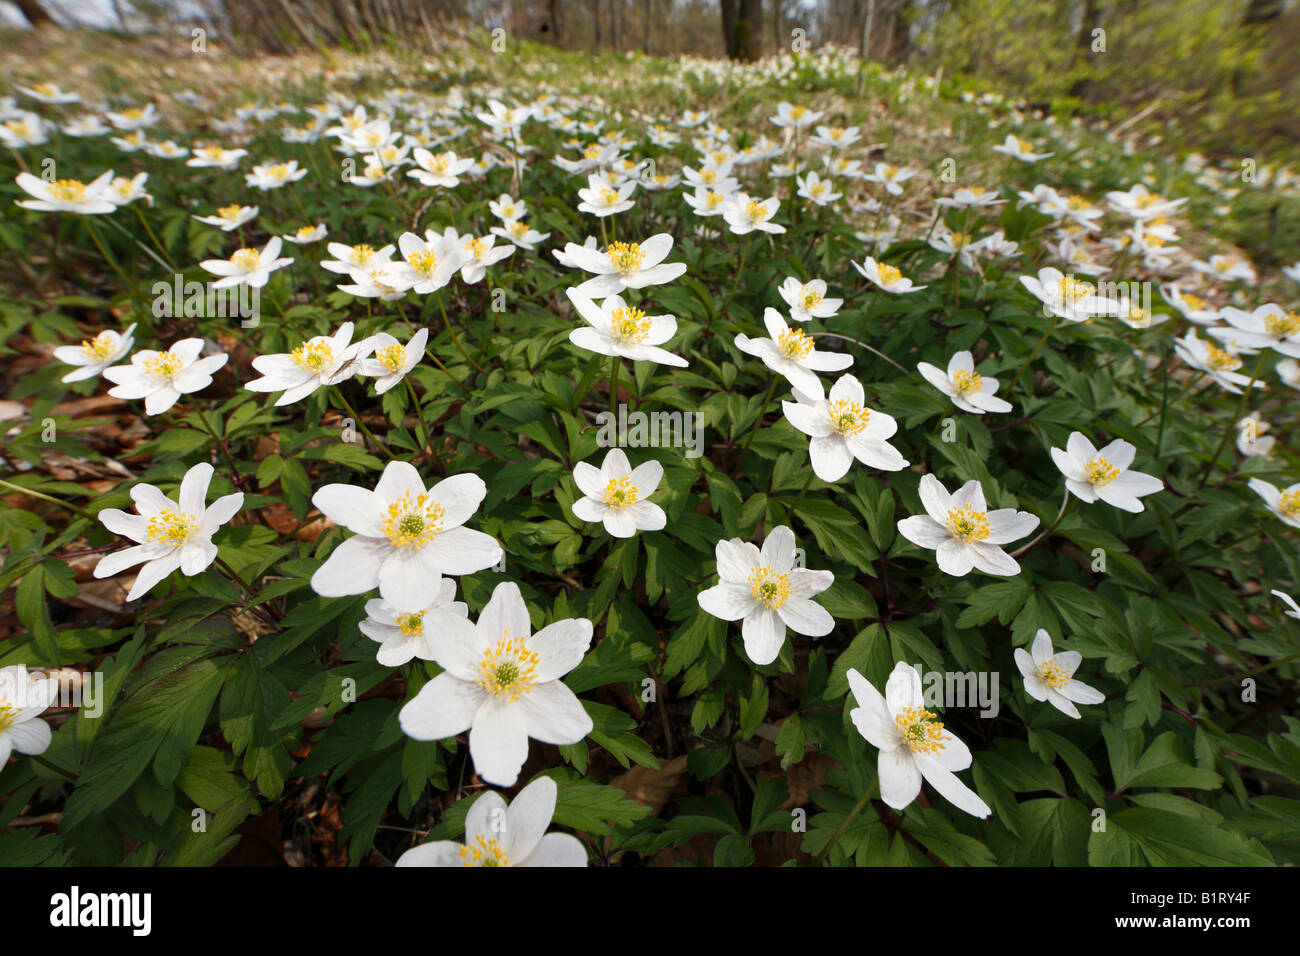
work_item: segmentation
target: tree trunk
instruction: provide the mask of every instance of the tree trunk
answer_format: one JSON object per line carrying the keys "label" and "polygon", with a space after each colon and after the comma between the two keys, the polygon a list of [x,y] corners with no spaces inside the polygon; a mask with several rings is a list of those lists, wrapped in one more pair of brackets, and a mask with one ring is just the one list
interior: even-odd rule
{"label": "tree trunk", "polygon": [[762,19],[762,0],[740,0],[735,27],[735,58],[746,62],[758,59],[760,44],[759,35]]}
{"label": "tree trunk", "polygon": [[54,23],[53,19],[44,8],[40,0],[15,0],[16,4],[23,15],[33,27]]}
{"label": "tree trunk", "polygon": [[1262,24],[1279,18],[1283,12],[1285,5],[1284,0],[1250,0],[1242,20],[1242,26],[1248,26]]}
{"label": "tree trunk", "polygon": [[720,0],[721,20],[726,55],[732,59],[737,57],[736,44],[737,0]]}

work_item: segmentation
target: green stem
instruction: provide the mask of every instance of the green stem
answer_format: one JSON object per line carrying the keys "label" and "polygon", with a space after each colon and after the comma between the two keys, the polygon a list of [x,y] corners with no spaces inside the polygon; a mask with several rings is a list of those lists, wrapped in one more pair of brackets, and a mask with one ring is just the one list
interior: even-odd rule
{"label": "green stem", "polygon": [[366,436],[392,461],[398,460],[388,447],[376,437],[365,423],[361,416],[352,406],[340,388],[336,390],[336,394],[340,401]]}
{"label": "green stem", "polygon": [[1215,464],[1222,453],[1229,439],[1236,431],[1236,424],[1240,418],[1269,353],[1269,349],[1261,349],[1258,360],[1251,374],[1251,380],[1243,391],[1230,422],[1224,432],[1221,440],[1215,451],[1202,469],[1197,488],[1203,488]]}
{"label": "green stem", "polygon": [[422,448],[431,454],[431,441],[418,396],[410,379],[408,375],[402,379],[405,383],[416,415],[419,428],[422,438]]}
{"label": "green stem", "polygon": [[436,296],[444,323],[446,329],[456,348],[468,363],[481,373],[485,373],[485,369],[480,365],[467,353],[449,320],[441,294],[439,292]]}
{"label": "green stem", "polygon": [[830,851],[875,794],[878,781],[873,781],[856,804],[845,818],[826,844],[816,857],[815,862],[819,864],[824,861]]}
{"label": "green stem", "polygon": [[86,221],[87,228],[94,242],[101,254],[107,261],[123,284],[125,290],[131,290],[132,284],[108,250],[98,233],[97,229],[91,224],[91,220],[87,216]]}
{"label": "green stem", "polygon": [[762,422],[777,383],[777,377],[773,376],[770,381],[755,422],[750,431],[746,441],[736,461],[737,464],[741,463],[747,453]]}
{"label": "green stem", "polygon": [[610,383],[609,390],[609,405],[611,415],[617,416],[618,384],[622,364],[621,360],[621,356],[615,355],[611,356],[609,379]]}
{"label": "green stem", "polygon": [[95,520],[93,516],[78,507],[53,497],[12,483],[0,478],[0,486],[21,494],[57,505],[89,521]]}

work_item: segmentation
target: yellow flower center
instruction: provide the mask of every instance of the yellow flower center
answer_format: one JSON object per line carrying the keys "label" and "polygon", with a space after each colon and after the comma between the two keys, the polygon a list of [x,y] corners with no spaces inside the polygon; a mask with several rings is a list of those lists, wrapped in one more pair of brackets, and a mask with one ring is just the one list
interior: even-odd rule
{"label": "yellow flower center", "polygon": [[433,155],[428,164],[428,169],[433,172],[441,174],[446,172],[449,167],[450,161],[450,154],[442,153]]}
{"label": "yellow flower center", "polygon": [[187,513],[163,509],[148,520],[147,533],[148,541],[174,546],[180,546],[188,542],[197,530],[197,522]]}
{"label": "yellow flower center", "polygon": [[396,621],[398,628],[405,637],[419,636],[423,634],[423,612],[418,613],[402,614],[397,616]]}
{"label": "yellow flower center", "polygon": [[1300,332],[1300,314],[1293,312],[1283,314],[1278,312],[1268,314],[1265,318],[1265,326],[1268,334],[1279,339],[1289,338]]}
{"label": "yellow flower center", "polygon": [[299,368],[314,374],[319,374],[330,369],[334,362],[332,347],[329,341],[325,340],[303,343],[291,353],[291,359]]}
{"label": "yellow flower center", "polygon": [[1073,303],[1093,293],[1095,288],[1089,283],[1066,275],[1059,281],[1059,290],[1062,301],[1066,303]]}
{"label": "yellow flower center", "polygon": [[870,412],[867,408],[853,401],[845,399],[841,399],[830,403],[828,417],[830,425],[834,431],[842,435],[850,435],[859,433],[866,428],[869,422]]}
{"label": "yellow flower center", "polygon": [[224,157],[225,151],[223,148],[216,146],[205,146],[196,151],[204,157],[211,160],[218,160]]}
{"label": "yellow flower center", "polygon": [[969,234],[958,232],[953,232],[950,236],[950,242],[953,247],[957,249],[964,248],[969,242],[971,238]]}
{"label": "yellow flower center", "polygon": [[959,508],[950,509],[947,516],[946,527],[950,535],[966,543],[985,540],[990,535],[990,528],[986,512],[977,510],[971,505],[967,504]]}
{"label": "yellow flower center", "polygon": [[629,476],[609,479],[604,492],[604,500],[607,505],[617,510],[623,510],[637,503],[639,491],[637,486],[632,483]]}
{"label": "yellow flower center", "polygon": [[804,290],[802,296],[803,306],[805,310],[810,310],[820,304],[823,300],[825,294],[812,290]]}
{"label": "yellow flower center", "polygon": [[651,329],[651,321],[642,310],[632,307],[616,308],[611,316],[611,336],[618,341],[625,344],[638,344],[644,341]]}
{"label": "yellow flower center", "polygon": [[1281,513],[1289,517],[1300,517],[1300,491],[1284,492],[1280,497],[1278,509]]}
{"label": "yellow flower center", "polygon": [[409,254],[406,258],[410,266],[419,274],[426,277],[431,276],[437,268],[438,260],[434,250],[426,249]]}
{"label": "yellow flower center", "polygon": [[523,637],[511,638],[506,630],[502,639],[485,651],[482,658],[476,683],[491,695],[513,703],[529,692],[537,681],[536,672],[540,657],[534,652],[529,650]]}
{"label": "yellow flower center", "polygon": [[761,221],[766,219],[767,215],[766,209],[761,201],[754,200],[750,200],[746,207],[746,215],[749,220],[754,221]]}
{"label": "yellow flower center", "polygon": [[55,200],[63,202],[78,202],[85,199],[86,185],[78,180],[66,179],[56,181],[50,184],[49,193]]}
{"label": "yellow flower center", "polygon": [[613,206],[618,200],[619,196],[618,191],[607,187],[602,189],[599,195],[602,203],[606,206]]}
{"label": "yellow flower center", "polygon": [[56,96],[59,92],[58,87],[48,84],[42,83],[33,87],[33,90],[44,96]]}
{"label": "yellow flower center", "polygon": [[287,177],[290,173],[290,169],[288,165],[284,163],[278,163],[269,168],[268,175],[277,180],[281,180]]}
{"label": "yellow flower center", "polygon": [[814,350],[814,341],[811,336],[797,329],[788,329],[781,333],[778,342],[781,351],[787,358],[798,361],[808,356]]}
{"label": "yellow flower center", "polygon": [[793,591],[789,574],[776,572],[771,567],[762,567],[750,572],[749,579],[753,599],[764,607],[774,610],[780,608],[788,599]]}
{"label": "yellow flower center", "polygon": [[1060,689],[1070,682],[1072,675],[1053,658],[1037,667],[1038,677],[1051,688]]}
{"label": "yellow flower center", "polygon": [[486,253],[487,247],[483,240],[479,238],[472,238],[465,243],[465,248],[473,255],[476,260],[482,258]]}
{"label": "yellow flower center", "polygon": [[1067,203],[1068,207],[1073,210],[1083,210],[1091,208],[1091,203],[1084,197],[1077,195],[1073,195],[1068,198]]}
{"label": "yellow flower center", "polygon": [[528,234],[529,230],[529,226],[521,220],[515,222],[510,225],[510,232],[517,237],[522,238]]}
{"label": "yellow flower center", "polygon": [[897,283],[902,277],[901,271],[893,266],[882,263],[877,263],[877,274],[881,284],[887,286]]}
{"label": "yellow flower center", "polygon": [[88,340],[83,340],[81,351],[84,356],[93,361],[100,362],[107,361],[113,358],[118,348],[116,338],[111,332],[106,331],[98,334],[95,338]]}
{"label": "yellow flower center", "polygon": [[354,264],[360,265],[364,265],[370,262],[376,252],[372,247],[366,244],[361,244],[352,248],[350,257]]}
{"label": "yellow flower center", "polygon": [[961,395],[965,396],[979,391],[982,387],[982,377],[976,372],[972,370],[958,369],[953,374],[951,379],[954,389]]}
{"label": "yellow flower center", "polygon": [[147,373],[160,383],[170,383],[183,368],[183,361],[181,357],[170,352],[161,352],[145,358],[142,363]]}
{"label": "yellow flower center", "polygon": [[943,725],[935,714],[918,706],[910,706],[895,715],[895,724],[902,741],[912,753],[935,754],[943,751],[951,737],[943,732]]}
{"label": "yellow flower center", "polygon": [[310,237],[315,231],[316,227],[308,225],[309,226],[303,226],[298,229],[296,234],[299,239],[305,239]]}
{"label": "yellow flower center", "polygon": [[1104,486],[1110,483],[1119,476],[1120,470],[1105,458],[1099,456],[1090,460],[1085,466],[1084,471],[1089,482],[1096,486]]}
{"label": "yellow flower center", "polygon": [[1198,296],[1188,293],[1183,293],[1181,296],[1182,301],[1194,311],[1200,311],[1204,309],[1205,303],[1203,299]]}
{"label": "yellow flower center", "polygon": [[0,733],[13,725],[19,712],[18,709],[4,702],[0,702]]}
{"label": "yellow flower center", "polygon": [[143,109],[139,108],[130,108],[122,111],[122,116],[129,119],[133,120],[141,118],[143,115]]}
{"label": "yellow flower center", "polygon": [[705,201],[709,209],[715,208],[727,199],[725,194],[709,190],[705,196]]}
{"label": "yellow flower center", "polygon": [[1216,371],[1234,371],[1243,364],[1240,358],[1211,343],[1207,343],[1206,364],[1209,369]]}
{"label": "yellow flower center", "polygon": [[378,362],[391,373],[400,373],[405,365],[406,357],[405,347],[400,344],[393,344],[379,349],[374,353]]}
{"label": "yellow flower center", "polygon": [[711,185],[717,182],[717,170],[710,168],[701,169],[700,176],[700,181],[706,185]]}
{"label": "yellow flower center", "polygon": [[408,490],[399,499],[388,506],[380,528],[393,546],[418,549],[428,544],[441,531],[446,509],[441,503],[433,500],[425,493],[414,495]]}
{"label": "yellow flower center", "polygon": [[645,255],[638,243],[627,243],[616,241],[609,244],[606,251],[607,256],[611,265],[619,275],[627,276],[639,271],[644,261]]}
{"label": "yellow flower center", "polygon": [[235,204],[217,208],[218,216],[222,219],[232,221],[236,219],[242,211],[242,206]]}
{"label": "yellow flower center", "polygon": [[259,250],[248,248],[242,248],[234,253],[230,260],[236,267],[245,272],[256,270],[261,265],[261,256]]}
{"label": "yellow flower center", "polygon": [[790,112],[791,117],[797,120],[803,116],[807,112],[807,108],[803,106],[793,106]]}
{"label": "yellow flower center", "polygon": [[510,865],[507,857],[499,842],[494,839],[489,839],[480,833],[475,839],[474,844],[462,846],[458,852],[462,867],[506,867]]}

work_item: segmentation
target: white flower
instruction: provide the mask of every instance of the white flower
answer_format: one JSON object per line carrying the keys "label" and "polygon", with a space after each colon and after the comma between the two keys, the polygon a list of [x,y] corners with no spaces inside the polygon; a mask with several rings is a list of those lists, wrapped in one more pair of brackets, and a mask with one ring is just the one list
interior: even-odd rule
{"label": "white flower", "polygon": [[424,185],[454,188],[459,184],[461,178],[474,164],[473,158],[458,158],[454,150],[433,155],[428,149],[416,148],[412,155],[419,168],[408,171],[407,176],[414,178]]}
{"label": "white flower", "polygon": [[1011,508],[988,511],[979,481],[969,480],[952,496],[934,475],[927,474],[921,477],[919,488],[920,498],[926,514],[909,517],[898,522],[898,530],[907,539],[920,547],[935,550],[938,567],[948,575],[963,576],[974,568],[989,574],[1006,576],[1017,574],[1020,569],[1018,562],[999,546],[1027,536],[1039,523],[1037,516]]}
{"label": "white flower", "polygon": [[148,173],[139,173],[132,177],[112,177],[107,194],[108,198],[119,206],[125,206],[139,199],[144,199],[151,208],[153,204],[153,197],[145,190],[145,184],[148,178]]}
{"label": "white flower", "polygon": [[402,233],[397,243],[403,259],[392,271],[395,276],[405,281],[406,287],[418,294],[425,295],[436,291],[447,285],[468,258],[468,253],[456,237],[441,235],[428,231],[426,240],[413,233]]}
{"label": "white flower", "polygon": [[360,268],[372,268],[389,262],[396,247],[392,244],[386,245],[377,250],[366,244],[351,246],[336,242],[327,243],[327,252],[336,258],[329,260],[322,260],[321,266],[329,271],[340,274],[351,274],[353,270]]}
{"label": "white flower", "polygon": [[557,786],[552,778],[542,776],[535,779],[520,791],[508,806],[499,793],[488,790],[475,799],[465,818],[465,844],[448,841],[432,841],[406,851],[395,862],[396,867],[583,867],[588,865],[586,849],[578,838],[568,833],[545,832],[553,817],[557,798]]}
{"label": "white flower", "polygon": [[495,226],[490,228],[491,234],[505,239],[518,247],[531,251],[536,245],[549,237],[550,233],[541,233],[522,220],[517,220],[504,227]]}
{"label": "white flower", "polygon": [[620,295],[609,295],[599,306],[580,292],[585,285],[567,289],[566,294],[588,326],[571,330],[569,340],[581,348],[607,356],[621,356],[636,361],[644,360],[680,367],[687,367],[687,360],[658,347],[674,336],[677,328],[676,318],[671,315],[647,316],[642,310],[627,305]]}
{"label": "white flower", "polygon": [[199,263],[203,269],[220,277],[211,287],[217,289],[246,285],[252,288],[260,288],[269,281],[270,273],[291,264],[294,260],[288,257],[279,257],[283,241],[276,235],[260,250],[252,248],[240,248],[228,260],[220,259],[205,260]]}
{"label": "white flower", "polygon": [[446,620],[439,632],[431,636],[435,661],[444,669],[399,710],[399,725],[408,736],[418,740],[442,740],[469,731],[469,749],[476,773],[487,783],[504,787],[513,786],[528,755],[528,738],[562,746],[580,742],[594,727],[582,704],[561,678],[580,663],[590,644],[593,632],[591,620],[577,618],[561,619],[532,635],[528,609],[516,583],[498,583],[476,624]]}
{"label": "white flower", "polygon": [[1210,325],[1217,321],[1220,315],[1220,310],[1206,303],[1202,298],[1180,290],[1176,284],[1161,284],[1160,289],[1162,297],[1189,321],[1199,325]]}
{"label": "white flower", "polygon": [[985,207],[1001,204],[1005,202],[996,192],[983,189],[982,187],[964,187],[958,189],[952,197],[943,197],[936,200],[936,205],[961,209],[967,209]]}
{"label": "white flower", "polygon": [[54,703],[58,696],[58,680],[29,674],[25,665],[18,664],[0,668],[0,768],[4,767],[13,752],[28,755],[39,755],[47,749],[52,739],[50,726],[38,716]]}
{"label": "white flower", "polygon": [[665,263],[664,260],[673,248],[673,237],[666,233],[659,233],[640,243],[613,242],[602,252],[589,245],[565,244],[564,255],[576,267],[595,276],[577,287],[576,292],[584,297],[594,299],[618,294],[628,288],[640,289],[669,282],[681,276],[687,268],[685,263]]}
{"label": "white flower", "polygon": [[238,492],[219,498],[208,507],[205,502],[213,471],[211,464],[201,463],[190,468],[181,480],[177,501],[167,498],[156,486],[143,483],[132,486],[130,493],[138,514],[133,515],[118,509],[106,509],[98,512],[98,519],[110,531],[136,542],[134,546],[105,555],[94,568],[93,575],[99,579],[114,576],[135,565],[144,563],[126,597],[129,602],[143,595],[178,568],[186,576],[195,576],[210,566],[217,557],[219,548],[211,542],[212,535],[242,508],[244,495]]}
{"label": "white flower", "polygon": [[223,231],[230,232],[257,216],[259,211],[259,207],[234,204],[217,208],[217,216],[193,216],[197,221],[220,228]]}
{"label": "white flower", "polygon": [[247,149],[228,149],[218,146],[207,146],[195,149],[193,154],[186,162],[187,167],[202,168],[209,167],[230,170],[237,166],[241,158],[247,155]]}
{"label": "white flower", "polygon": [[403,299],[411,287],[411,273],[404,263],[386,261],[369,266],[352,268],[348,273],[351,283],[338,285],[338,290],[362,298],[378,298],[384,301],[393,301]]}
{"label": "white flower", "polygon": [[1075,430],[1068,438],[1066,450],[1051,448],[1051,457],[1064,476],[1067,489],[1082,501],[1091,503],[1100,500],[1131,513],[1143,512],[1144,506],[1139,498],[1162,490],[1164,486],[1161,480],[1150,475],[1128,469],[1135,457],[1135,447],[1126,441],[1117,438],[1099,451],[1083,434]]}
{"label": "white flower", "polygon": [[296,160],[292,160],[286,163],[280,162],[252,166],[252,172],[244,175],[247,185],[265,191],[278,188],[301,179],[307,175],[307,169],[299,168]]}
{"label": "white flower", "polygon": [[642,530],[662,530],[666,524],[666,516],[662,508],[648,500],[658,487],[663,475],[662,464],[651,459],[633,469],[622,449],[614,448],[608,452],[600,468],[584,462],[576,463],[572,476],[583,496],[573,502],[572,512],[580,521],[602,522],[607,532],[616,538],[628,538]]}
{"label": "white flower", "polygon": [[786,227],[770,221],[779,208],[780,200],[775,196],[762,201],[751,199],[747,193],[739,192],[723,206],[723,217],[735,235],[744,235],[756,230],[769,233],[780,234],[786,232]]}
{"label": "white flower", "polygon": [[1034,163],[1054,155],[1053,153],[1034,153],[1032,144],[1009,133],[1002,145],[992,147],[992,151],[1029,163]]}
{"label": "white flower", "polygon": [[114,212],[117,207],[110,190],[114,175],[112,171],[107,171],[88,184],[69,179],[48,181],[21,171],[14,182],[35,199],[19,200],[15,203],[24,208],[40,211],[55,212],[69,212],[81,214],[104,214]]}
{"label": "white flower", "polygon": [[1257,280],[1257,275],[1253,266],[1248,262],[1236,256],[1224,255],[1212,255],[1208,262],[1197,260],[1192,263],[1192,269],[1221,282],[1241,281],[1253,286]]}
{"label": "white flower", "polygon": [[809,172],[806,177],[796,176],[796,180],[798,187],[797,195],[808,199],[818,206],[825,206],[841,198],[843,194],[834,192],[832,180],[824,180],[815,172]]}
{"label": "white flower", "polygon": [[1259,478],[1251,478],[1247,485],[1262,498],[1267,506],[1277,517],[1290,526],[1300,528],[1300,481],[1281,490],[1269,482]]}
{"label": "white flower", "polygon": [[853,362],[852,355],[816,350],[813,337],[799,330],[791,328],[777,310],[770,308],[765,309],[764,322],[769,337],[752,339],[742,334],[735,335],[735,344],[742,352],[759,357],[768,368],[784,376],[795,389],[811,397],[820,399],[824,394],[824,387],[815,372],[837,372],[848,368]]}
{"label": "white flower", "polygon": [[440,586],[441,576],[470,574],[497,564],[503,551],[491,536],[462,526],[473,515],[486,495],[486,486],[479,476],[464,473],[445,478],[427,491],[416,469],[408,462],[390,461],[373,491],[342,483],[327,484],[315,492],[311,501],[325,517],[355,534],[340,544],[311,578],[311,587],[323,598],[361,594],[378,587],[381,598],[399,611],[416,611],[428,605],[428,592]]}
{"label": "white flower", "polygon": [[918,363],[917,368],[929,383],[949,397],[958,408],[974,414],[982,414],[986,412],[1010,412],[1013,405],[995,396],[999,383],[996,378],[984,378],[975,371],[972,353],[963,349],[952,356],[945,371],[925,362]]}
{"label": "white flower", "polygon": [[[81,98],[77,93],[63,90],[59,85],[52,83],[37,83],[30,87],[15,83],[14,88],[21,93],[42,103],[54,105],[72,104],[81,103]],[[0,761],[1,767],[4,761]]]}
{"label": "white flower", "polygon": [[1287,311],[1275,304],[1270,303],[1256,308],[1252,313],[1231,307],[1224,307],[1219,316],[1231,325],[1232,329],[1210,328],[1209,334],[1221,340],[1231,341],[1243,349],[1271,348],[1285,356],[1300,359],[1300,314]]}
{"label": "white flower", "polygon": [[362,371],[358,360],[370,350],[370,340],[352,343],[353,323],[345,322],[333,336],[315,336],[297,347],[293,352],[260,356],[252,360],[252,366],[262,377],[246,382],[245,389],[256,392],[284,392],[275,402],[276,407],[293,403],[307,397],[323,386],[336,385],[348,380]]}
{"label": "white flower", "polygon": [[731,197],[730,193],[703,186],[698,186],[693,193],[686,193],[683,197],[686,202],[693,210],[697,216],[706,217],[718,216],[723,214]]}
{"label": "white flower", "polygon": [[523,199],[515,200],[510,194],[502,193],[497,200],[489,201],[489,211],[504,223],[508,224],[526,216],[527,212],[527,204]]}
{"label": "white flower", "polygon": [[134,322],[122,333],[112,330],[103,330],[92,339],[84,340],[80,346],[60,346],[53,350],[53,357],[62,363],[79,367],[62,378],[61,382],[68,383],[95,377],[129,353],[134,343],[133,332],[136,327]]}
{"label": "white flower", "polygon": [[418,365],[424,356],[428,333],[427,328],[420,328],[404,346],[390,334],[383,332],[374,334],[369,340],[369,357],[362,359],[359,374],[376,377],[376,394],[382,395],[399,383],[413,369]]}
{"label": "white flower", "polygon": [[146,415],[157,415],[169,410],[182,395],[197,392],[211,384],[213,374],[227,363],[228,355],[223,352],[203,358],[199,357],[205,345],[202,338],[188,338],[177,341],[166,351],[142,350],[131,356],[131,364],[107,368],[103,372],[104,377],[116,385],[107,392],[113,397],[127,399],[144,399]]}
{"label": "white flower", "polygon": [[813,111],[806,107],[794,105],[783,101],[778,106],[777,116],[770,118],[772,123],[777,126],[798,129],[804,129],[818,122],[825,114],[821,111]]}
{"label": "white flower", "polygon": [[296,245],[305,245],[314,243],[326,237],[327,233],[327,226],[324,222],[314,225],[305,225],[301,227],[292,234],[284,235],[283,239]]}
{"label": "white flower", "polygon": [[1092,284],[1064,274],[1054,267],[1046,267],[1039,270],[1038,276],[1020,276],[1021,283],[1042,302],[1046,313],[1077,323],[1087,321],[1091,316],[1099,314],[1113,314],[1119,309],[1116,303],[1096,295],[1096,288]]}
{"label": "white flower", "polygon": [[787,627],[804,636],[819,637],[831,633],[835,619],[821,606],[810,599],[834,584],[834,573],[795,567],[795,537],[790,528],[783,525],[772,529],[761,548],[737,538],[719,541],[715,549],[719,584],[700,593],[698,599],[700,607],[711,615],[727,621],[742,620],[742,634],[746,653],[757,666],[774,662],[785,642]]}
{"label": "white flower", "polygon": [[1189,329],[1185,337],[1174,341],[1175,353],[1189,366],[1210,375],[1215,382],[1231,394],[1241,394],[1239,386],[1249,384],[1251,380],[1249,376],[1240,374],[1237,370],[1244,364],[1237,355],[1197,336],[1195,329]]}
{"label": "white flower", "polygon": [[884,696],[854,668],[848,669],[847,678],[857,707],[851,710],[849,716],[858,732],[879,751],[877,768],[881,799],[893,809],[902,811],[919,796],[923,779],[958,809],[983,819],[993,812],[977,794],[955,776],[955,772],[969,768],[973,758],[967,746],[944,727],[935,714],[926,709],[920,675],[914,667],[900,660],[887,680]]}
{"label": "white flower", "polygon": [[482,280],[486,274],[487,267],[495,264],[513,255],[517,247],[513,244],[495,247],[496,236],[489,234],[479,238],[466,234],[459,237],[467,258],[461,268],[461,280],[468,284],[475,284]]}
{"label": "white flower", "polygon": [[602,218],[632,209],[635,203],[630,198],[637,185],[636,180],[630,180],[616,187],[612,186],[602,174],[594,173],[589,176],[587,189],[578,189],[578,195],[581,201],[577,207],[578,211],[589,213]]}
{"label": "white flower", "polygon": [[1015,648],[1014,659],[1024,679],[1025,690],[1034,700],[1047,701],[1064,714],[1077,719],[1081,716],[1075,704],[1098,704],[1104,702],[1105,696],[1093,688],[1073,679],[1073,675],[1081,663],[1082,657],[1078,651],[1064,651],[1054,655],[1051,638],[1046,630],[1038,629],[1029,653],[1024,648]]}
{"label": "white flower", "polygon": [[911,279],[903,276],[900,270],[895,267],[882,262],[878,262],[868,255],[861,266],[856,262],[851,262],[855,269],[863,276],[886,292],[901,294],[919,291],[927,286],[914,286]]}
{"label": "white flower", "polygon": [[1275,437],[1265,434],[1272,429],[1270,423],[1259,418],[1258,412],[1252,412],[1237,422],[1238,435],[1235,443],[1239,452],[1245,456],[1271,457],[1276,441]]}
{"label": "white flower", "polygon": [[1168,200],[1157,194],[1149,192],[1145,186],[1139,183],[1134,185],[1127,191],[1114,191],[1106,193],[1106,199],[1113,209],[1134,219],[1143,220],[1168,217],[1176,212],[1178,208],[1187,201],[1186,199]]}
{"label": "white flower", "polygon": [[855,459],[871,467],[894,472],[908,466],[908,462],[887,440],[897,432],[897,422],[890,415],[866,407],[863,386],[853,375],[845,374],[834,383],[827,398],[819,398],[795,391],[796,402],[782,401],[785,418],[798,430],[810,436],[810,457],[814,474],[823,481],[834,482],[845,476]]}
{"label": "white flower", "polygon": [[1274,589],[1269,592],[1283,601],[1290,608],[1283,613],[1289,617],[1300,620],[1300,607],[1294,599],[1284,592],[1276,589]]}
{"label": "white flower", "polygon": [[805,283],[792,276],[786,278],[777,291],[790,307],[790,317],[792,321],[804,322],[814,318],[826,318],[834,316],[843,304],[843,298],[826,298],[827,283],[819,278]]}
{"label": "white flower", "polygon": [[433,660],[431,637],[440,631],[442,624],[448,616],[468,619],[468,604],[454,600],[457,582],[451,578],[444,578],[431,603],[418,611],[402,612],[380,599],[369,599],[365,605],[366,619],[359,623],[359,628],[363,634],[381,645],[376,652],[376,660],[380,665],[398,668],[416,658],[427,661]]}
{"label": "white flower", "polygon": [[880,162],[876,165],[873,173],[864,175],[864,180],[881,184],[892,195],[901,195],[903,190],[900,184],[916,176],[916,171]]}

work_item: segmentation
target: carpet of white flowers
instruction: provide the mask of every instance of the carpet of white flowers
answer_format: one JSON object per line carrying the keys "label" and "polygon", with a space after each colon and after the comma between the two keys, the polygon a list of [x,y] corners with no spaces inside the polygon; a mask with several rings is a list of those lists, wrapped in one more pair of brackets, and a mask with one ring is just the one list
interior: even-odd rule
{"label": "carpet of white flowers", "polygon": [[885,72],[830,50],[742,65],[513,51],[499,56],[467,46],[427,58],[224,64],[224,82],[191,90],[184,66],[66,72],[30,59],[0,95],[1,417],[0,860],[26,864],[767,865],[1265,865],[1300,861],[1300,552],[1300,450],[1290,444],[1300,385],[1300,251],[1294,243],[1298,180],[1264,161],[1169,150],[1120,118],[1050,116],[954,80]]}

